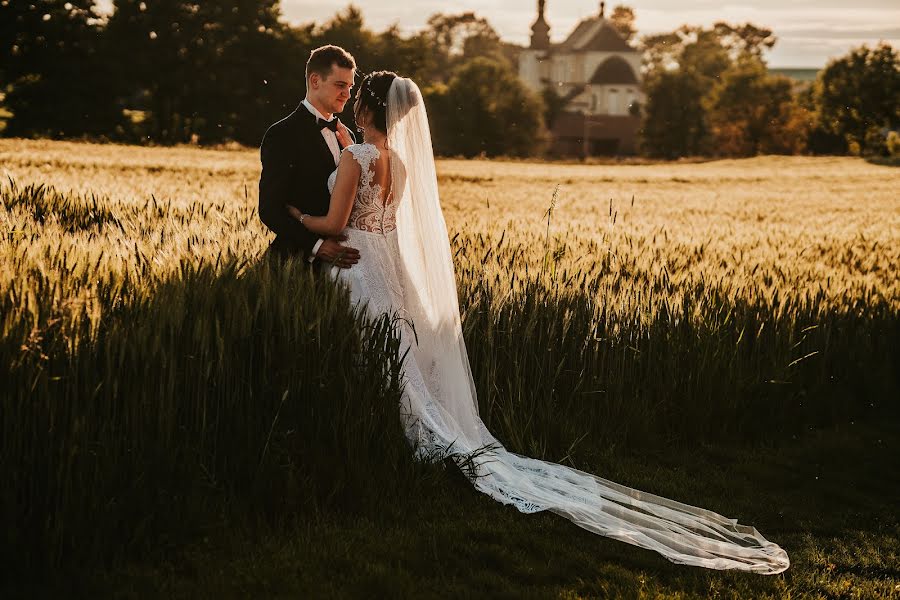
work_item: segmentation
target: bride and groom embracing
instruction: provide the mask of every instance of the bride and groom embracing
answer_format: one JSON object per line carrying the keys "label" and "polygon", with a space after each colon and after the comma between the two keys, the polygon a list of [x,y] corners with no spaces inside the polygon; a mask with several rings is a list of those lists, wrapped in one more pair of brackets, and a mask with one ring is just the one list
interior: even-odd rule
{"label": "bride and groom embracing", "polygon": [[751,528],[719,514],[629,488],[564,465],[525,457],[507,450],[488,430],[479,416],[476,392],[463,339],[452,253],[441,207],[426,107],[416,82],[387,71],[370,73],[360,83],[353,107],[356,126],[362,133],[362,143],[355,143],[351,132],[334,117],[349,100],[356,70],[353,56],[334,45],[313,50],[306,68],[307,97],[293,113],[269,128],[261,145],[260,219],[277,235],[269,251],[278,256],[301,256],[348,288],[352,301],[373,316],[400,314],[398,331],[405,354],[403,399],[398,412],[412,448],[422,458],[445,454],[467,457],[464,472],[477,490],[524,513],[549,510],[592,532],[658,552],[672,562],[716,569],[735,569],[766,574],[780,573],[790,566],[786,552]]}

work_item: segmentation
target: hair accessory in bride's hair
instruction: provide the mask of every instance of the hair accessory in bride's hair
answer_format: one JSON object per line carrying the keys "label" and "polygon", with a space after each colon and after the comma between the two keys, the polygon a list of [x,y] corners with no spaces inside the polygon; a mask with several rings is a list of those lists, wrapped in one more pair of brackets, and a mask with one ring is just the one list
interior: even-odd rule
{"label": "hair accessory in bride's hair", "polygon": [[390,89],[393,80],[397,77],[395,73],[388,71],[375,71],[366,75],[358,90],[354,107],[354,118],[358,121],[366,110],[368,123],[380,131],[387,133],[387,117]]}
{"label": "hair accessory in bride's hair", "polygon": [[386,98],[382,98],[377,95],[372,89],[372,84],[373,78],[369,77],[365,83],[366,90],[369,96],[378,104],[383,107],[386,107]]}

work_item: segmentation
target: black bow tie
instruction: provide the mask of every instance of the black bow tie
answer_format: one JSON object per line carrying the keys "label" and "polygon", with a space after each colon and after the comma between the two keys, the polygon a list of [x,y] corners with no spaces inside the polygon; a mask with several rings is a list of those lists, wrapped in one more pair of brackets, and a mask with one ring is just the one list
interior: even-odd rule
{"label": "black bow tie", "polygon": [[320,118],[317,118],[317,125],[321,130],[326,128],[331,130],[332,132],[337,133],[337,129],[338,119],[334,117],[330,122]]}

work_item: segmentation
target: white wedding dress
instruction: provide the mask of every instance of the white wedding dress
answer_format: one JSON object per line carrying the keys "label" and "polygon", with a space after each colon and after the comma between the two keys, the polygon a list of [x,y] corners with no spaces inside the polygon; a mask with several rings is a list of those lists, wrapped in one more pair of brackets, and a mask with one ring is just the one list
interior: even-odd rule
{"label": "white wedding dress", "polygon": [[[388,138],[393,190],[386,205],[382,188],[373,182],[373,164],[380,152],[368,143],[347,147],[362,168],[358,190],[346,230],[349,245],[360,250],[360,261],[350,269],[331,268],[331,276],[348,287],[352,300],[374,317],[395,314],[405,354],[403,405],[400,410],[408,438],[420,459],[452,457],[479,491],[526,514],[549,510],[592,532],[658,552],[672,562],[716,569],[735,569],[766,574],[780,573],[790,566],[786,552],[750,527],[716,513],[636,490],[566,466],[525,457],[506,450],[479,418],[476,392],[462,335],[454,270],[446,226],[441,212],[427,116],[419,89],[411,80],[397,77],[388,93]],[[329,189],[333,189],[336,171],[329,180]]]}

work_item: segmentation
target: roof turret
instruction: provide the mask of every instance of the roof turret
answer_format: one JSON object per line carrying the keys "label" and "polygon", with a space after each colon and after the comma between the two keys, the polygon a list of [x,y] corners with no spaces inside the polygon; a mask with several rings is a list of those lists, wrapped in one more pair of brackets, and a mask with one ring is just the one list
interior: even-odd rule
{"label": "roof turret", "polygon": [[550,28],[544,16],[545,6],[546,0],[538,0],[538,16],[531,29],[532,33],[530,46],[532,49],[545,50],[549,50],[550,46],[550,39],[549,34]]}

